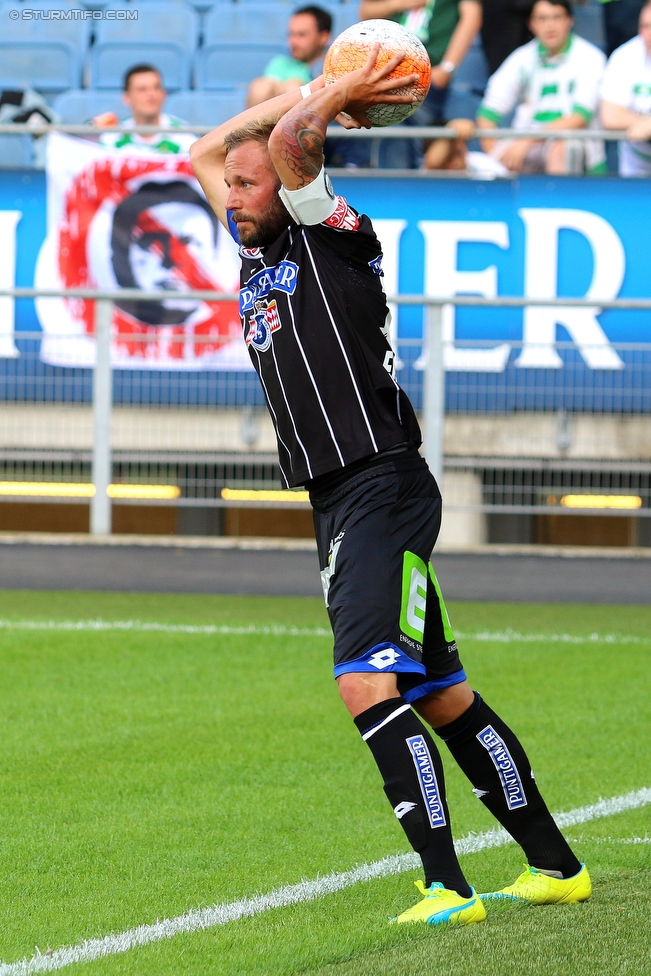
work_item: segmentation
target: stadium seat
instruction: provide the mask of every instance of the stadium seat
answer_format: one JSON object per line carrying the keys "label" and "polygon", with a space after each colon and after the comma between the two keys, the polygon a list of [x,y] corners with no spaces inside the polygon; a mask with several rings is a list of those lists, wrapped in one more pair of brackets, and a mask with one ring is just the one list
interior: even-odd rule
{"label": "stadium seat", "polygon": [[476,38],[466,56],[460,65],[453,79],[446,111],[450,118],[474,118],[487,84],[489,72],[487,63],[480,40]]}
{"label": "stadium seat", "polygon": [[71,90],[60,95],[53,101],[53,109],[59,114],[62,124],[83,124],[98,114],[110,111],[115,113],[119,118],[128,116],[129,111],[123,103],[121,90]]}
{"label": "stadium seat", "polygon": [[[0,4],[0,88],[21,88],[30,87],[46,93],[54,93],[80,85],[83,60],[90,39],[90,22],[72,19],[12,19],[10,14],[21,6],[11,0]],[[54,11],[79,6],[56,0],[51,4],[40,0],[35,0],[33,9],[46,9]],[[32,9],[31,4],[25,2],[24,9]]]}
{"label": "stadium seat", "polygon": [[196,63],[196,87],[202,90],[232,89],[234,85],[248,84],[252,79],[261,75],[271,58],[279,54],[286,53],[286,46],[282,44],[255,44],[249,43],[232,43],[208,44],[198,52]]}
{"label": "stadium seat", "polygon": [[[91,52],[90,63],[91,87],[103,89],[121,87],[124,75],[129,68],[143,60],[156,66],[162,74],[166,87],[170,91],[189,87],[192,57],[198,43],[199,27],[199,17],[196,11],[186,3],[170,1],[165,3],[152,0],[146,3],[146,15],[134,20],[97,21],[96,42]],[[131,4],[130,8],[138,10],[139,4]]]}
{"label": "stadium seat", "polygon": [[167,92],[189,87],[191,76],[191,57],[175,43],[166,43],[154,42],[145,46],[141,42],[131,44],[125,43],[96,44],[91,54],[90,67],[91,86],[96,89],[114,89],[122,86],[124,77],[128,70],[146,57],[147,62],[153,64],[160,73]]}
{"label": "stadium seat", "polygon": [[27,135],[16,135],[0,134],[0,168],[5,169],[24,168],[32,166],[33,160],[32,137]]}
{"label": "stadium seat", "polygon": [[[42,43],[48,41],[67,44],[70,48],[83,54],[89,43],[91,30],[91,21],[75,19],[58,19],[54,12],[77,9],[82,9],[80,3],[68,3],[63,0],[36,0],[21,4],[7,0],[0,4],[0,23],[2,27],[0,35],[3,42],[17,41]],[[21,17],[15,20],[10,17],[10,12],[17,10],[21,12],[21,8],[39,10],[49,19],[34,19],[26,20]]]}
{"label": "stadium seat", "polygon": [[167,101],[165,110],[192,125],[204,125],[217,126],[243,111],[245,107],[246,93],[244,89],[239,90],[207,92],[201,91],[183,91],[172,94]]}
{"label": "stadium seat", "polygon": [[266,2],[235,3],[219,0],[205,16],[203,28],[204,44],[229,43],[284,43],[287,31],[287,23],[292,7],[282,3],[271,4]]}
{"label": "stadium seat", "polygon": [[330,12],[333,18],[332,37],[333,39],[350,26],[359,22],[359,11],[357,3],[345,3],[327,2],[329,3],[317,4]]}
{"label": "stadium seat", "polygon": [[33,88],[43,93],[57,93],[70,88],[77,88],[81,84],[83,59],[82,54],[66,44],[49,41],[38,42],[13,40],[8,42],[3,38],[0,42],[0,89],[12,89]]}
{"label": "stadium seat", "polygon": [[575,33],[605,51],[606,47],[603,20],[603,8],[601,2],[589,2],[584,5],[575,4],[573,13],[574,19],[574,29]]}

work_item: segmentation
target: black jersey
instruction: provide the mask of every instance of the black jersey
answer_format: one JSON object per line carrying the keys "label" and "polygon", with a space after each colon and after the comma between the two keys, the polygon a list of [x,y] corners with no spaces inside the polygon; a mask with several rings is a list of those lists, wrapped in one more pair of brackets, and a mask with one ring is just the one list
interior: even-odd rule
{"label": "black jersey", "polygon": [[358,460],[405,443],[421,444],[420,431],[412,406],[394,379],[394,358],[386,327],[388,311],[381,281],[381,248],[368,216],[360,216],[341,198],[337,198],[337,210],[327,221],[313,226],[291,225],[272,244],[262,248],[239,248],[242,261],[240,305],[245,340],[254,366],[258,372],[277,435],[280,467],[285,485],[293,487],[342,468]]}

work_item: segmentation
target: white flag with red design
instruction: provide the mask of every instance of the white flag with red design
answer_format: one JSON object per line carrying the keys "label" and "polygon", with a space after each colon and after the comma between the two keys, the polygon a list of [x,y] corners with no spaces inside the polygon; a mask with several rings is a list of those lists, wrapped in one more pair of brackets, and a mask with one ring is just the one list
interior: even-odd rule
{"label": "white flag with red design", "polygon": [[[234,294],[239,289],[239,260],[235,243],[217,220],[195,178],[187,155],[163,155],[138,147],[122,150],[107,149],[93,142],[56,133],[49,136],[47,158],[47,236],[38,258],[34,285],[39,288],[89,288],[107,290],[127,288],[161,292],[161,302],[121,301],[115,304],[112,325],[112,362],[115,368],[171,370],[248,370],[252,368],[243,340],[237,302],[207,302],[185,297],[184,292],[201,289]],[[64,366],[93,366],[95,357],[93,301],[82,299],[39,298],[35,305],[44,334],[40,357],[50,364]]]}

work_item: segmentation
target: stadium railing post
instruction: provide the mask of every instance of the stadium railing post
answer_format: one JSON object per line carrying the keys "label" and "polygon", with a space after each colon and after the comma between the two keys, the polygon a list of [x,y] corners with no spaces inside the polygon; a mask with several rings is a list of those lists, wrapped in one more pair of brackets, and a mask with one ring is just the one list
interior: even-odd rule
{"label": "stadium railing post", "polygon": [[113,303],[109,300],[95,300],[95,311],[96,359],[93,378],[93,434],[92,479],[95,491],[91,500],[90,529],[92,535],[107,535],[111,533],[111,502],[108,491],[111,480],[111,445],[110,440],[112,397],[112,375],[110,355]]}
{"label": "stadium railing post", "polygon": [[443,356],[442,319],[442,306],[431,304],[426,307],[425,362],[423,401],[424,441],[424,454],[430,469],[442,490],[443,466],[443,437],[445,393],[445,376]]}

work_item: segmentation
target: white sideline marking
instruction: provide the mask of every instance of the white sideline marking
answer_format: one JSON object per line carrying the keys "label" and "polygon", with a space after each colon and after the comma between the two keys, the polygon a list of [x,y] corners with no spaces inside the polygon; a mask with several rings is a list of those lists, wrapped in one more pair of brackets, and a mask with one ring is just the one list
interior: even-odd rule
{"label": "white sideline marking", "polygon": [[[54,971],[79,962],[88,962],[182,934],[203,930],[274,909],[310,901],[372,879],[386,877],[419,867],[420,859],[415,853],[390,856],[346,872],[336,873],[276,889],[268,893],[237,901],[189,911],[183,915],[131,929],[119,934],[88,940],[78,945],[59,949],[47,955],[39,952],[36,956],[11,963],[0,963],[0,976],[23,976]],[[554,815],[559,827],[569,826],[612,815],[651,804],[651,787],[642,789]],[[502,828],[476,834],[470,834],[454,843],[458,854],[467,854],[505,845],[512,840]]]}
{"label": "white sideline marking", "polygon": [[[98,619],[73,621],[37,620],[16,620],[0,619],[0,630],[71,631],[91,631],[100,632],[121,631],[174,633],[204,635],[232,635],[333,637],[330,628],[314,628],[279,625],[205,625],[173,624],[133,620],[115,621]],[[458,639],[502,643],[535,643],[604,644],[651,644],[651,638],[627,635],[593,633],[585,635],[566,634],[522,633],[508,629],[504,631],[492,632],[487,631],[473,632],[455,631]]]}
{"label": "white sideline marking", "polygon": [[651,643],[651,638],[627,635],[593,633],[585,635],[578,635],[563,633],[520,633],[509,628],[504,631],[492,632],[487,631],[475,632],[465,632],[455,631],[456,636],[460,639],[488,642],[509,643],[535,643],[539,642],[556,643],[583,644],[646,644]]}
{"label": "white sideline marking", "polygon": [[98,619],[74,621],[0,620],[0,630],[71,631],[127,631],[144,632],[153,631],[157,632],[208,635],[302,636],[332,637],[332,631],[327,628],[313,628],[278,625],[244,625],[240,626],[228,625],[194,625],[145,622],[137,620],[111,621]]}
{"label": "white sideline marking", "polygon": [[645,844],[651,844],[651,837],[647,836],[643,837],[621,838],[612,838],[608,837],[602,838],[586,838],[582,837],[573,839],[568,838],[568,843],[582,843],[603,844],[601,843],[616,844],[634,845]]}

